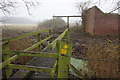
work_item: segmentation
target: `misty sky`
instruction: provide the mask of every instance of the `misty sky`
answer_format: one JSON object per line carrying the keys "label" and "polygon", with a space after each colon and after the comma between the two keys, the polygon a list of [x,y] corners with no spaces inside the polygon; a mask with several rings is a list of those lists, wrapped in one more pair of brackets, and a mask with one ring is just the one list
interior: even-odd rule
{"label": "misty sky", "polygon": [[[37,21],[42,21],[46,19],[51,19],[53,15],[79,15],[79,13],[76,7],[75,6],[77,2],[84,1],[82,0],[42,0],[38,1],[40,2],[40,5],[35,7],[36,8],[31,8],[30,10],[32,15],[29,15],[27,12],[25,5],[21,2],[19,1],[21,0],[16,0],[14,1],[18,1],[22,4],[17,5],[16,9],[15,9],[16,11],[14,15],[10,15],[10,14],[6,16],[14,16],[23,17],[27,17],[31,19],[33,19]],[[97,5],[101,10],[105,12],[109,12],[111,10],[112,6],[116,4],[116,3],[111,4],[112,0],[107,0],[107,2],[103,2],[105,1],[103,0],[101,4],[97,4]],[[71,22],[79,19],[77,18],[74,18],[70,19],[70,23]],[[3,16],[3,14],[0,14],[0,16]],[[118,12],[116,11],[115,11],[116,13]]]}

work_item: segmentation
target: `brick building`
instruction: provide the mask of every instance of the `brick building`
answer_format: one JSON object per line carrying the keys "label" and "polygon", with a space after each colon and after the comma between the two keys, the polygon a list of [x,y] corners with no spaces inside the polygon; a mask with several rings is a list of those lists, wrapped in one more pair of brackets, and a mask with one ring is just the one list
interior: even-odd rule
{"label": "brick building", "polygon": [[85,29],[85,32],[87,32],[91,34],[92,35],[100,35],[111,34],[115,34],[119,32],[119,28],[117,27],[120,27],[120,25],[117,24],[120,23],[118,19],[119,18],[120,20],[120,15],[119,15],[115,13],[107,14],[109,13],[103,13],[100,9],[95,6],[91,8],[90,8],[83,13],[83,22],[82,23]]}

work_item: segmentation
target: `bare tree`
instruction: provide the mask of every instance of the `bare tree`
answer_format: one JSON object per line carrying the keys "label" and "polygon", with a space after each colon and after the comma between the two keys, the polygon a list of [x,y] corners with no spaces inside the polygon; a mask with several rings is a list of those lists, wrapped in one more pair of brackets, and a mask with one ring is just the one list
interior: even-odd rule
{"label": "bare tree", "polygon": [[111,9],[106,13],[111,13],[119,9],[120,7],[119,5],[118,7],[118,3],[120,3],[120,1],[118,0],[111,0],[113,1],[106,0],[102,1],[104,0],[83,0],[85,1],[81,0],[81,1],[76,3],[76,7],[81,15],[83,14],[81,13],[91,7],[96,5],[97,6],[101,6],[106,5],[107,2],[110,2],[110,4],[109,4]]}
{"label": "bare tree", "polygon": [[[3,11],[3,15],[4,14],[8,13],[11,14],[13,13],[13,10],[14,12],[17,5],[21,2],[15,2],[15,0],[0,0],[0,9],[2,13]],[[31,16],[30,9],[30,8],[40,4],[39,0],[17,0],[25,3],[23,4],[25,5],[28,12],[28,14],[30,14]]]}
{"label": "bare tree", "polygon": [[92,1],[88,0],[84,0],[86,1],[78,2],[77,1],[76,6],[80,14],[82,15],[82,12],[88,9],[91,5]]}
{"label": "bare tree", "polygon": [[117,4],[117,8],[114,10],[118,10],[119,12],[120,8],[120,1],[118,1]]}
{"label": "bare tree", "polygon": [[[81,2],[77,2],[76,5],[75,5],[78,10],[80,15],[81,15],[82,21],[82,26],[85,26],[86,24],[86,20],[85,16],[86,10],[92,6],[93,4],[91,0],[83,0],[85,1],[81,0]],[[83,31],[85,32],[85,27],[83,27]]]}
{"label": "bare tree", "polygon": [[[19,4],[23,3],[26,7],[25,7],[29,15],[31,15],[30,9],[40,4],[40,0],[17,0],[19,1],[15,0],[0,0],[0,12],[2,12],[6,17],[6,13],[7,15],[11,14],[14,14],[16,12],[16,8]],[[1,23],[5,25],[4,22],[7,20],[0,20]]]}
{"label": "bare tree", "polygon": [[[114,0],[115,2],[113,7],[111,11],[107,12],[110,13],[111,13],[115,11],[120,9],[120,1],[116,0]],[[119,14],[119,11],[118,12]]]}

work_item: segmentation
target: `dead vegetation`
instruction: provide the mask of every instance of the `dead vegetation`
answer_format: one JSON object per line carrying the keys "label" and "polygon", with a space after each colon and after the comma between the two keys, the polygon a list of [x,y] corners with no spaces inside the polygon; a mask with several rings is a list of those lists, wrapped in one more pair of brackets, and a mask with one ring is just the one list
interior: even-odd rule
{"label": "dead vegetation", "polygon": [[[24,50],[31,46],[31,45],[35,43],[32,39],[31,40],[29,36],[28,38],[24,38],[24,39],[17,40],[10,42],[9,43],[10,50]],[[29,33],[32,31],[29,30],[25,30],[27,31],[23,30],[20,30],[16,29],[18,30],[14,29],[3,29],[2,32],[2,38],[5,39],[3,38],[8,38],[17,36]],[[18,64],[25,64],[33,58],[31,57],[26,56],[24,57],[22,56],[20,57],[11,63]],[[34,29],[33,33],[35,31]]]}
{"label": "dead vegetation", "polygon": [[118,49],[120,49],[120,48],[116,47],[118,45],[116,45],[109,43],[105,44],[101,43],[99,44],[93,44],[93,46],[89,46],[88,49],[88,51],[86,57],[88,58],[95,59],[97,60],[88,60],[88,66],[89,70],[88,77],[92,77],[103,78],[120,78],[119,74],[118,63],[119,65],[118,57],[119,59],[119,54]]}
{"label": "dead vegetation", "polygon": [[[11,50],[24,50],[31,46],[33,42],[33,41],[28,38],[25,39],[17,40],[9,43],[10,49]],[[14,61],[12,62],[15,64],[20,64],[24,65],[25,64],[33,58],[31,57],[26,56],[22,56],[20,57]]]}
{"label": "dead vegetation", "polygon": [[[71,29],[71,40],[73,41],[74,45],[73,44],[74,52],[73,51],[72,56],[76,56],[84,58],[86,58],[86,62],[87,60],[88,62],[87,66],[89,70],[88,72],[84,72],[85,76],[88,78],[120,78],[119,73],[119,64],[120,64],[118,60],[119,60],[119,56],[120,48],[118,44],[119,40],[117,36],[115,35],[109,36],[105,35],[107,36],[92,36],[88,34],[83,32],[82,29],[82,26],[81,28],[79,27],[75,27]],[[80,28],[81,30],[79,30]]]}

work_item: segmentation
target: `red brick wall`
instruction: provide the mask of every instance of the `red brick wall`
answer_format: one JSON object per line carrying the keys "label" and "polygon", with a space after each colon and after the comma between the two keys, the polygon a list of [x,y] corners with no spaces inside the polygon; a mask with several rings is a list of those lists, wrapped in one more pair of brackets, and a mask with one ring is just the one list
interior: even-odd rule
{"label": "red brick wall", "polygon": [[89,9],[91,10],[87,11],[85,16],[86,18],[86,27],[85,25],[86,29],[86,32],[90,32],[88,33],[93,34],[94,22],[95,11],[95,7],[94,9]]}
{"label": "red brick wall", "polygon": [[95,12],[95,17],[94,21],[95,19],[94,23],[95,21],[93,33],[96,34],[113,34],[118,33],[118,15],[116,14],[105,14],[98,9],[96,9]]}
{"label": "red brick wall", "polygon": [[86,17],[88,21],[87,20],[86,27],[86,32],[89,32],[91,34],[96,35],[94,34],[101,35],[110,34],[114,34],[118,33],[118,14],[106,14],[101,11],[101,10],[96,7],[94,7],[92,8],[87,11],[89,13],[86,13],[87,16]]}

